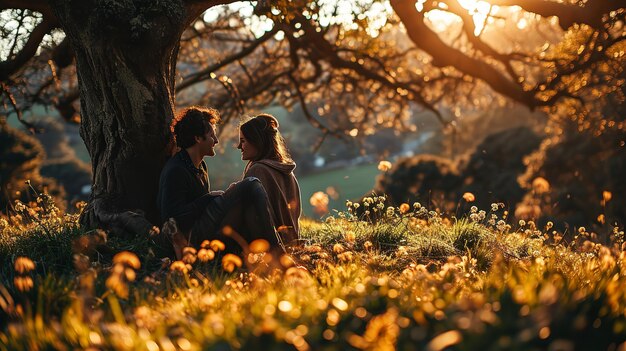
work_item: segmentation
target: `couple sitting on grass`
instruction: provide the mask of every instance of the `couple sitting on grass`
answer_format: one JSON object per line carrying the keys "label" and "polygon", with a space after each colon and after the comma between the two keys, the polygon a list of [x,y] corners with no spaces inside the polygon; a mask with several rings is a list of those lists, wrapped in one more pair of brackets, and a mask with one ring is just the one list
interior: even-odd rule
{"label": "couple sitting on grass", "polygon": [[220,113],[215,109],[196,107],[189,107],[178,114],[171,126],[179,150],[166,164],[161,174],[159,183],[158,202],[161,218],[164,222],[174,220],[178,230],[171,234],[171,240],[176,255],[179,260],[184,246],[199,247],[204,240],[218,239],[226,243],[227,250],[236,252],[241,250],[232,236],[237,235],[249,243],[257,239],[264,239],[269,243],[272,251],[279,253],[285,250],[284,246],[298,238],[298,220],[301,212],[300,189],[293,172],[295,164],[291,159],[278,129],[279,124],[275,117],[268,114],[260,114],[240,124],[239,133],[240,138],[237,148],[241,150],[243,160],[248,161],[242,180],[231,184],[225,191],[211,191],[207,165],[202,159],[206,156],[215,156],[214,146],[219,142],[214,130]]}

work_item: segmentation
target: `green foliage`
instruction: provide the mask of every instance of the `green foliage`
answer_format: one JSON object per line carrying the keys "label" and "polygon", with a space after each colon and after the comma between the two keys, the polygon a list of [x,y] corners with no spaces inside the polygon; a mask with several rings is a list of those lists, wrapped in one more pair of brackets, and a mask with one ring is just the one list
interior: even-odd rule
{"label": "green foliage", "polygon": [[[623,145],[626,138],[625,131],[612,128],[599,135],[592,131],[579,131],[574,123],[569,123],[559,136],[545,142],[540,149],[530,158],[532,163],[523,179],[528,192],[522,202],[525,208],[537,207],[540,211],[540,222],[550,221],[567,223],[572,231],[581,226],[591,226],[607,237],[615,223],[626,224],[626,182],[626,151]],[[548,182],[549,188],[543,191],[533,186],[533,181],[541,177]]]}
{"label": "green foliage", "polygon": [[13,278],[12,269],[12,263],[16,257],[23,256],[32,257],[36,264],[38,271],[43,274],[52,273],[71,273],[71,257],[73,240],[81,234],[77,222],[77,215],[61,214],[51,197],[47,195],[41,195],[36,201],[28,205],[19,201],[15,202],[15,214],[5,218],[0,218],[0,270],[2,278],[1,284],[5,284]]}
{"label": "green foliage", "polygon": [[[610,247],[588,241],[579,246],[559,244],[555,235],[537,229],[533,223],[521,222],[516,230],[501,219],[502,206],[494,205],[489,212],[472,209],[469,218],[448,218],[417,204],[385,208],[385,197],[364,198],[364,203],[349,203],[348,210],[322,222],[302,221],[302,242],[289,250],[299,266],[282,266],[263,260],[263,254],[252,254],[238,271],[225,273],[227,254],[219,265],[219,243],[205,242],[197,251],[188,249],[182,261],[160,263],[150,252],[154,248],[148,239],[108,238],[102,231],[83,233],[72,216],[50,217],[17,225],[2,224],[1,253],[16,250],[3,266],[0,302],[5,324],[0,324],[0,349],[157,349],[323,349],[333,350],[356,349],[390,349],[519,350],[560,348],[613,349],[626,341],[626,293],[622,288],[626,278],[626,251],[621,251],[621,241]],[[34,287],[22,289],[8,277],[34,277]],[[51,245],[48,235],[61,242],[46,257],[42,246]],[[64,268],[49,262],[74,255]],[[376,217],[355,210],[366,203]],[[20,262],[15,256],[29,256],[36,262],[33,270],[23,257]],[[217,258],[205,256],[213,248]]]}
{"label": "green foliage", "polygon": [[414,157],[402,159],[396,163],[392,170],[378,178],[375,188],[375,192],[388,194],[393,204],[418,201],[425,204],[435,204],[442,209],[449,204],[458,202],[455,189],[461,186],[462,182],[457,165],[453,161],[433,155],[419,155]]}
{"label": "green foliage", "polygon": [[[389,172],[378,178],[375,188],[375,192],[388,194],[392,204],[418,201],[438,208],[446,212],[467,211],[472,204],[484,209],[494,202],[504,202],[511,212],[515,212],[515,206],[523,197],[526,191],[517,183],[517,178],[525,172],[526,168],[523,162],[524,157],[539,147],[541,138],[527,127],[517,127],[489,135],[476,147],[467,160],[461,158],[456,161],[430,155],[420,155],[399,160]],[[458,202],[466,191],[476,195],[475,200],[459,208]]]}
{"label": "green foliage", "polygon": [[463,185],[461,189],[457,189],[457,195],[459,199],[466,191],[477,195],[476,201],[471,204],[486,209],[492,202],[503,202],[512,213],[515,209],[515,205],[521,200],[525,192],[517,182],[517,178],[526,171],[524,157],[538,149],[542,138],[527,127],[517,127],[487,136],[477,147],[470,157],[462,171]]}

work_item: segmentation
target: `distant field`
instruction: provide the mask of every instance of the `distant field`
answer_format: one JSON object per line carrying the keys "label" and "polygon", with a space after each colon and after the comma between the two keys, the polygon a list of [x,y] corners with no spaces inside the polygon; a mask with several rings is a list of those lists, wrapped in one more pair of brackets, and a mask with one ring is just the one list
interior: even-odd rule
{"label": "distant field", "polygon": [[368,164],[359,166],[345,168],[316,174],[308,176],[300,176],[298,179],[300,184],[304,215],[315,218],[312,207],[309,202],[309,199],[314,192],[321,191],[326,192],[327,187],[333,186],[338,193],[337,200],[331,198],[329,204],[329,209],[345,210],[345,200],[359,198],[372,189],[375,183],[375,178],[380,172],[377,168],[377,164]]}

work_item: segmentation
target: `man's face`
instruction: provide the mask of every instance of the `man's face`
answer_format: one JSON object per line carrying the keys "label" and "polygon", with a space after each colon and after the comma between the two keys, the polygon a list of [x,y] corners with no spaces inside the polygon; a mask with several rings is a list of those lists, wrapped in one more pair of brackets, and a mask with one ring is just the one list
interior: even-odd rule
{"label": "man's face", "polygon": [[214,125],[210,124],[209,129],[205,135],[198,139],[198,145],[203,155],[213,157],[211,156],[215,156],[215,148],[214,150],[215,145],[219,143],[218,139],[215,133]]}

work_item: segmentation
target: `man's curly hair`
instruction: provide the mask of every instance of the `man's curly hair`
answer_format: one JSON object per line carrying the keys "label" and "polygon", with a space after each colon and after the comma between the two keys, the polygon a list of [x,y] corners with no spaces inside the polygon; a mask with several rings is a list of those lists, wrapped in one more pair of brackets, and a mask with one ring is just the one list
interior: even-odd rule
{"label": "man's curly hair", "polygon": [[202,137],[210,130],[211,126],[217,124],[220,119],[220,113],[215,109],[196,106],[191,106],[179,112],[172,122],[171,129],[175,137],[177,146],[184,149],[192,146],[196,143],[195,136]]}

